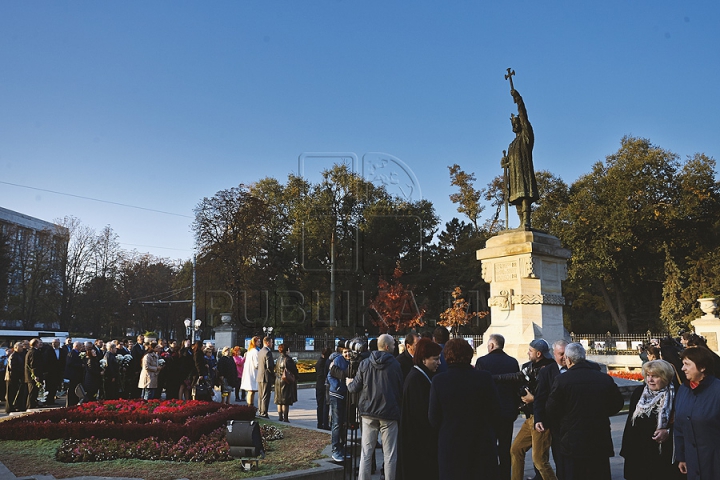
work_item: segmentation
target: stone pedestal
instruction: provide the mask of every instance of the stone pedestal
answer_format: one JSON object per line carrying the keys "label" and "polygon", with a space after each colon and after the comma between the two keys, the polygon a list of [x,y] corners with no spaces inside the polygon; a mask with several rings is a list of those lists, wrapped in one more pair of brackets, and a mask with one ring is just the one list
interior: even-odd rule
{"label": "stone pedestal", "polygon": [[716,313],[717,307],[716,298],[704,298],[697,301],[701,303],[701,310],[706,314],[691,323],[696,333],[706,339],[708,348],[717,353],[720,352],[719,344],[718,340],[720,336],[720,319]]}
{"label": "stone pedestal", "polygon": [[221,325],[213,329],[215,336],[215,347],[217,352],[221,351],[224,347],[228,346],[232,348],[237,344],[237,328],[232,323],[232,317],[230,313],[221,314]]}
{"label": "stone pedestal", "polygon": [[482,277],[490,286],[491,324],[484,337],[494,333],[502,334],[505,339],[505,352],[518,359],[521,364],[528,360],[527,353],[531,341],[537,338],[544,338],[551,346],[554,341],[565,337],[563,322],[563,307],[565,300],[562,294],[561,282],[567,278],[567,261],[570,257],[570,251],[561,247],[559,238],[536,231],[509,230],[489,239],[485,248],[476,251],[477,259],[482,262]]}

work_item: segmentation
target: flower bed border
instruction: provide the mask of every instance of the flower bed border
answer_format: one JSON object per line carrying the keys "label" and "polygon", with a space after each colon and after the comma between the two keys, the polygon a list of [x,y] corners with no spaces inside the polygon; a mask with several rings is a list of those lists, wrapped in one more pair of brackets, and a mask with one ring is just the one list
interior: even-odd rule
{"label": "flower bed border", "polygon": [[0,431],[0,440],[21,440],[81,438],[114,438],[124,440],[138,440],[150,437],[157,437],[177,441],[186,436],[194,441],[223,425],[229,420],[252,420],[255,416],[255,408],[251,406],[225,405],[209,402],[187,405],[181,412],[152,414],[143,413],[99,412],[93,414],[92,421],[86,420],[92,411],[87,409],[94,404],[100,405],[104,402],[91,402],[80,406],[43,411],[9,419],[4,422]]}

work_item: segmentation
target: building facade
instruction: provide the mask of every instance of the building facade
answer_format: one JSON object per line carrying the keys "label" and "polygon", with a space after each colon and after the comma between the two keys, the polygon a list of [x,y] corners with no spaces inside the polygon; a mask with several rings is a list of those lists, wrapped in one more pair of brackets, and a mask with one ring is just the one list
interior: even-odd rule
{"label": "building facade", "polygon": [[0,288],[0,328],[45,329],[57,329],[62,302],[65,262],[69,233],[66,228],[34,217],[0,207],[0,256],[0,279],[6,288]]}

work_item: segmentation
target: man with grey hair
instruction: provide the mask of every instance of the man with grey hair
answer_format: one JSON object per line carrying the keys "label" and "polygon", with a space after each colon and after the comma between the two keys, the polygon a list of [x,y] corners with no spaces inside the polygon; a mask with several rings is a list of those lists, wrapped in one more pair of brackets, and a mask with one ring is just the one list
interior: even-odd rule
{"label": "man with grey hair", "polygon": [[359,364],[358,370],[353,380],[348,386],[348,391],[352,393],[360,393],[358,404],[358,411],[362,419],[361,457],[358,480],[369,480],[371,476],[371,463],[379,431],[382,437],[385,480],[392,480],[396,479],[398,423],[400,419],[400,409],[403,385],[403,377],[400,365],[392,354],[395,342],[392,336],[385,334],[378,336],[378,350],[373,352]]}
{"label": "man with grey hair", "polygon": [[[517,386],[511,382],[496,382],[500,401],[500,417],[497,422],[496,431],[500,478],[502,480],[511,480],[511,459],[510,452],[514,423],[518,415],[518,405]],[[493,375],[514,374],[520,372],[518,361],[504,352],[505,338],[499,334],[490,334],[487,340],[487,348],[488,354],[478,358],[475,365],[476,370],[485,370]]]}
{"label": "man with grey hair", "polygon": [[83,342],[75,341],[73,344],[73,348],[67,356],[64,374],[64,378],[68,379],[69,383],[66,398],[66,406],[70,406],[77,405],[80,400],[75,391],[76,387],[83,382],[84,372],[84,366],[80,354],[81,350],[83,347]]}
{"label": "man with grey hair", "polygon": [[586,361],[585,349],[578,343],[570,343],[565,349],[565,358],[568,372],[558,376],[555,380],[546,403],[546,416],[554,427],[555,444],[559,452],[557,469],[565,480],[611,480],[609,457],[614,456],[609,417],[620,411],[624,403],[623,397],[612,377],[598,370],[596,364]]}

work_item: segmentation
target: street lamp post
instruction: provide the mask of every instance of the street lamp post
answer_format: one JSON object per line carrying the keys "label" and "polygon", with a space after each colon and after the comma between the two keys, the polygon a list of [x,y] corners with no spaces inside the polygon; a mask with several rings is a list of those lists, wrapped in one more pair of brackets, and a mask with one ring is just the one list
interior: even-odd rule
{"label": "street lamp post", "polygon": [[192,323],[190,318],[186,318],[184,321],[184,325],[186,330],[186,338],[189,340],[191,340],[191,334],[192,330],[191,327]]}
{"label": "street lamp post", "polygon": [[[264,337],[268,337],[272,338],[272,335],[273,327],[269,326],[265,326],[267,327],[263,327]],[[272,342],[271,345],[270,349],[272,350]]]}
{"label": "street lamp post", "polygon": [[194,322],[195,337],[195,341],[197,341],[198,340],[200,336],[199,332],[201,328],[202,322],[200,319],[196,319]]}

